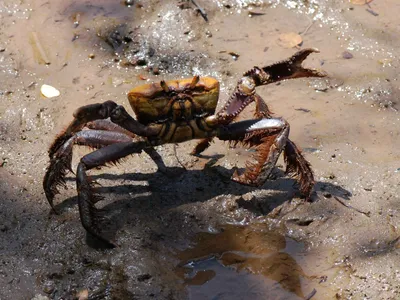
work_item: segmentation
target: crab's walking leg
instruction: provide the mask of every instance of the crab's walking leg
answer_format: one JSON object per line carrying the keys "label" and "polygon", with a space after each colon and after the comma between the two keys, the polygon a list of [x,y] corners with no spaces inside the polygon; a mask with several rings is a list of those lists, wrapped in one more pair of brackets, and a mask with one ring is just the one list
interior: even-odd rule
{"label": "crab's walking leg", "polygon": [[217,136],[222,140],[227,140],[235,143],[239,142],[245,145],[256,148],[256,153],[253,157],[254,161],[246,163],[246,169],[244,173],[240,175],[235,171],[232,179],[237,182],[248,185],[259,186],[265,182],[271,173],[278,159],[280,154],[284,148],[288,139],[289,131],[289,125],[284,119],[269,119],[265,118],[263,119],[242,121],[228,125],[219,130]]}
{"label": "crab's walking leg", "polygon": [[[287,139],[285,147],[283,152],[286,165],[286,174],[290,174],[296,177],[300,185],[300,189],[303,195],[306,195],[308,201],[313,187],[315,182],[313,172],[310,164],[304,157],[294,142],[289,139]],[[263,117],[268,118],[272,118],[271,114],[272,114],[267,105],[264,101],[260,96],[256,94],[256,109],[255,116],[258,118]]]}
{"label": "crab's walking leg", "polygon": [[135,153],[139,153],[146,147],[147,143],[145,142],[125,142],[121,143],[113,144],[97,150],[83,157],[77,167],[77,186],[79,210],[82,224],[85,229],[90,233],[105,242],[109,246],[114,248],[115,244],[104,237],[100,225],[102,213],[96,208],[94,204],[99,196],[95,194],[86,173],[90,169],[110,163],[114,163],[126,156]]}
{"label": "crab's walking leg", "polygon": [[131,138],[135,138],[136,135],[114,123],[108,119],[98,119],[100,120],[95,120],[87,123],[85,126],[90,129],[95,130],[100,130],[117,132],[122,133],[131,137]]}
{"label": "crab's walking leg", "polygon": [[97,130],[84,130],[76,133],[63,144],[54,154],[46,171],[43,182],[43,186],[48,202],[56,213],[53,203],[54,196],[59,193],[58,186],[65,186],[65,177],[69,169],[72,173],[71,165],[72,157],[72,149],[74,144],[85,145],[94,148],[99,148],[110,145],[115,143],[132,142],[132,138],[122,133]]}
{"label": "crab's walking leg", "polygon": [[[302,68],[302,63],[309,54],[319,51],[312,49],[304,49],[296,53],[288,59],[262,68],[256,67],[249,71],[240,79],[234,92],[226,104],[215,116],[211,116],[206,119],[206,123],[210,125],[225,125],[226,127],[220,130],[220,139],[239,141],[256,147],[257,153],[255,157],[255,163],[249,164],[244,174],[240,175],[234,174],[234,180],[245,184],[260,185],[268,178],[281,152],[287,147],[285,154],[285,159],[288,165],[287,172],[297,174],[302,193],[309,199],[314,183],[313,175],[309,164],[300,153],[295,144],[288,139],[289,131],[289,126],[287,122],[281,119],[271,119],[271,113],[263,100],[257,95],[255,90],[257,86],[266,85],[283,80],[304,77],[325,77],[325,73],[312,69]],[[242,122],[230,124],[243,110],[246,106],[255,101],[256,103],[256,116],[261,119]]]}
{"label": "crab's walking leg", "polygon": [[272,118],[272,113],[269,108],[268,106],[262,98],[257,94],[254,95],[256,105],[256,109],[254,114],[255,118]]}
{"label": "crab's walking leg", "polygon": [[198,155],[202,153],[204,151],[211,145],[212,137],[208,138],[207,138],[200,140],[193,150],[192,149],[191,155]]}
{"label": "crab's walking leg", "polygon": [[[101,120],[97,120],[87,123],[86,126],[87,127],[91,129],[105,130],[123,133],[130,136],[131,136],[133,139],[136,135],[129,131],[123,128],[118,125],[107,119],[103,119]],[[148,147],[143,150],[147,153],[157,166],[158,170],[163,173],[166,173],[168,169],[159,153],[152,147]]]}
{"label": "crab's walking leg", "polygon": [[139,123],[129,115],[123,107],[118,105],[112,101],[105,101],[107,102],[87,105],[79,108],[73,113],[74,119],[69,125],[54,141],[49,150],[49,155],[51,159],[54,155],[63,145],[69,139],[77,132],[81,130],[87,123],[92,121],[110,118],[111,121],[116,124],[134,134],[145,137],[158,134],[158,131]]}
{"label": "crab's walking leg", "polygon": [[[118,106],[114,101],[107,101],[103,103],[92,104],[80,107],[74,113],[74,119],[70,124],[54,141],[49,150],[49,154],[51,161],[44,178],[43,185],[48,201],[53,208],[53,198],[58,192],[58,186],[65,186],[65,176],[67,171],[71,169],[72,149],[73,144],[87,145],[96,148],[100,148],[111,144],[125,142],[132,142],[132,135],[136,135],[147,137],[158,133],[157,129],[147,127],[133,119],[122,106]],[[122,132],[91,130],[80,131],[89,122],[105,119],[109,118],[123,130],[130,131],[130,136]]]}

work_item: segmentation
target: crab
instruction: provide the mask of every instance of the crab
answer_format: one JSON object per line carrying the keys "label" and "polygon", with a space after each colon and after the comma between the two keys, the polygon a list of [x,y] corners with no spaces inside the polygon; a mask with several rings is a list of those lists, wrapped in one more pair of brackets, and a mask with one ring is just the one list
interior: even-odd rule
{"label": "crab", "polygon": [[[53,202],[55,195],[59,193],[59,188],[66,185],[65,180],[68,170],[72,172],[72,150],[74,144],[92,147],[94,151],[82,157],[77,165],[76,178],[79,211],[82,225],[88,232],[104,242],[109,247],[116,246],[115,242],[105,237],[102,228],[102,212],[94,206],[101,197],[94,192],[93,183],[88,176],[88,171],[117,161],[131,154],[146,152],[157,165],[161,171],[166,169],[161,157],[153,147],[169,143],[179,143],[195,139],[200,140],[191,153],[198,156],[209,147],[213,138],[254,148],[255,153],[243,172],[233,171],[232,180],[242,184],[260,187],[265,183],[273,170],[282,151],[287,173],[297,178],[300,191],[306,200],[310,199],[314,183],[313,172],[310,165],[294,142],[289,139],[289,123],[282,118],[273,117],[266,103],[256,92],[256,86],[272,84],[282,80],[305,77],[325,77],[325,72],[302,67],[302,63],[308,55],[319,50],[313,49],[305,49],[299,51],[286,60],[260,68],[256,67],[246,72],[238,82],[234,91],[224,106],[216,113],[219,96],[219,83],[215,78],[195,76],[191,78],[174,80],[148,84],[133,88],[128,94],[129,102],[135,113],[136,119],[129,115],[124,107],[110,101],[83,106],[74,111],[72,123],[56,137],[49,150],[50,162],[45,174],[43,185],[46,197],[51,207],[56,211]],[[254,119],[240,121],[233,121],[251,102],[255,103]]]}

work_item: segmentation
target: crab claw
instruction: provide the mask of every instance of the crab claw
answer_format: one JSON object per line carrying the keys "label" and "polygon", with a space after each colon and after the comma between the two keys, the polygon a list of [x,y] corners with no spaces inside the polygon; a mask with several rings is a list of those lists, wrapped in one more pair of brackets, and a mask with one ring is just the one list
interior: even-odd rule
{"label": "crab claw", "polygon": [[266,85],[288,79],[307,77],[324,77],[327,75],[325,72],[314,69],[310,69],[302,67],[302,63],[308,56],[308,55],[314,52],[319,53],[317,49],[308,48],[299,51],[289,58],[285,60],[267,66],[262,68],[256,67],[246,72],[239,81],[234,92],[223,108],[217,113],[218,124],[227,124],[233,121],[244,109],[244,108],[257,99],[256,88],[257,86]]}
{"label": "crab claw", "polygon": [[[289,58],[285,60],[262,68],[262,69],[268,76],[267,81],[263,82],[265,80],[261,80],[259,85],[267,84],[287,79],[291,79],[305,77],[324,77],[328,75],[324,72],[319,70],[313,69],[304,68],[302,65],[303,61],[312,53],[319,53],[318,49],[311,48],[307,48],[299,51]],[[252,76],[254,69],[250,71],[246,74]],[[258,69],[257,66],[255,69]]]}

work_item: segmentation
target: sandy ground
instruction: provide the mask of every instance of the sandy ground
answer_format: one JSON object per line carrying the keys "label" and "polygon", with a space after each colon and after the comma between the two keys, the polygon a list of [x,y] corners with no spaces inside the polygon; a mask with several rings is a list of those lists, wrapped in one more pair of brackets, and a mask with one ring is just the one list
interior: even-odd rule
{"label": "sandy ground", "polygon": [[[0,279],[0,299],[78,299],[142,299],[345,299],[400,299],[399,192],[400,188],[399,63],[400,5],[397,0],[373,1],[368,5],[355,5],[345,0],[278,1],[198,1],[208,13],[209,22],[205,22],[190,3],[178,7],[178,1],[136,1],[131,8],[117,1],[26,1],[4,0],[0,3]],[[145,153],[131,157],[121,165],[91,172],[106,200],[98,204],[106,209],[118,248],[112,250],[102,249],[87,235],[80,223],[73,174],[69,174],[67,186],[56,199],[60,215],[52,214],[42,189],[42,179],[48,163],[47,149],[55,135],[71,120],[73,111],[79,106],[111,99],[129,107],[126,95],[130,88],[141,83],[198,75],[215,77],[221,81],[221,104],[226,100],[241,74],[255,65],[262,66],[288,57],[296,51],[278,39],[290,31],[301,35],[302,44],[296,48],[314,47],[322,51],[307,58],[306,65],[326,70],[330,77],[316,80],[300,79],[257,89],[276,115],[285,117],[291,124],[291,137],[303,150],[314,169],[317,181],[312,203],[303,203],[293,181],[277,168],[272,179],[259,189],[239,185],[228,180],[235,166],[243,167],[251,152],[216,141],[200,158],[188,155],[195,143],[162,146],[158,149],[174,176],[161,175]],[[41,84],[49,84],[60,90],[60,97],[47,99],[40,95]],[[75,148],[74,164],[89,150]],[[251,109],[242,115],[251,118]]]}

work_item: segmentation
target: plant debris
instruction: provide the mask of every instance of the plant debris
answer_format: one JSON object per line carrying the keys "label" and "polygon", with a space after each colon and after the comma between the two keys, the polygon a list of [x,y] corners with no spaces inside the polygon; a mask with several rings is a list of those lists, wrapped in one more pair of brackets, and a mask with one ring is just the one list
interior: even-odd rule
{"label": "plant debris", "polygon": [[350,3],[356,5],[363,5],[368,4],[373,1],[371,0],[350,0]]}
{"label": "plant debris", "polygon": [[43,63],[47,65],[48,65],[51,63],[42,45],[36,32],[31,32],[30,39],[30,43],[31,43],[34,54],[35,57],[38,62],[39,63]]}
{"label": "plant debris", "polygon": [[303,41],[301,36],[299,34],[292,32],[287,32],[289,33],[284,33],[279,36],[278,40],[278,44],[283,47],[286,48],[292,48],[297,47],[301,45]]}

